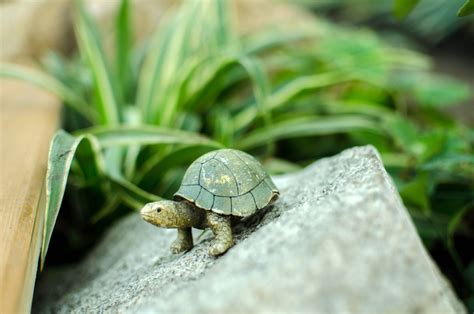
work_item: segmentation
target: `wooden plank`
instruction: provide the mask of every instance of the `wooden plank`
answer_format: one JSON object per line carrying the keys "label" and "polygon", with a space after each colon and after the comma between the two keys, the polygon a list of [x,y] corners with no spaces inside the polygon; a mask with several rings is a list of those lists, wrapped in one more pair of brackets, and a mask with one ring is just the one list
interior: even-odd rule
{"label": "wooden plank", "polygon": [[2,79],[0,83],[0,216],[0,308],[2,313],[8,313],[29,312],[37,269],[44,210],[38,210],[44,203],[41,196],[47,163],[47,155],[51,138],[58,124],[60,106],[58,100],[46,93],[26,83]]}

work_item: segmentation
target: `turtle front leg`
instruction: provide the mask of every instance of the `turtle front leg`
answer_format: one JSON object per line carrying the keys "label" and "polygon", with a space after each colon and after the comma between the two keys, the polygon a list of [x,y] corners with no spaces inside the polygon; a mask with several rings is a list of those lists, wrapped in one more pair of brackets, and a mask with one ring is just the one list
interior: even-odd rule
{"label": "turtle front leg", "polygon": [[193,246],[193,241],[191,228],[178,228],[178,235],[176,239],[172,244],[171,247],[171,251],[173,254],[177,254],[186,251],[190,250]]}
{"label": "turtle front leg", "polygon": [[206,220],[207,224],[214,234],[215,237],[213,241],[209,250],[209,253],[214,256],[220,255],[226,252],[233,244],[233,236],[231,226],[231,222],[230,217],[217,214],[210,211],[206,215]]}

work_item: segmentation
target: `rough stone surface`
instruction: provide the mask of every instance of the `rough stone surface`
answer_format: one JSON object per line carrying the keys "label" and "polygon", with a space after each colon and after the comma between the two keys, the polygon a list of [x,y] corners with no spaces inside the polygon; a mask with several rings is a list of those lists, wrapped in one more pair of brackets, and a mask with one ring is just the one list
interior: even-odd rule
{"label": "rough stone surface", "polygon": [[318,161],[301,172],[276,178],[275,182],[281,191],[281,198],[273,208],[239,226],[237,232],[236,245],[220,258],[208,256],[209,236],[205,236],[190,252],[174,256],[168,250],[175,236],[175,231],[155,228],[141,220],[138,214],[131,215],[115,225],[91,254],[81,264],[64,270],[46,273],[37,287],[34,312],[118,312],[259,313],[287,312],[348,313],[452,313],[465,311],[426,252],[402,203],[374,148],[369,146],[347,150],[336,156]]}

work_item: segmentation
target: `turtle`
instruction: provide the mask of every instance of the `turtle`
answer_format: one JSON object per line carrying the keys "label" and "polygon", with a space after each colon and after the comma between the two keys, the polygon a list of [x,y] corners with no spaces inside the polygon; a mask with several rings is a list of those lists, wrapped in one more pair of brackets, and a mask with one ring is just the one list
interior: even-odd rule
{"label": "turtle", "polygon": [[142,218],[155,226],[167,228],[177,228],[178,234],[176,239],[171,246],[171,252],[176,254],[190,250],[193,246],[192,228],[203,229],[209,228],[214,233],[214,238],[209,249],[209,254],[216,256],[223,254],[233,245],[233,239],[232,226],[242,219],[248,217],[274,203],[279,197],[279,191],[260,163],[252,156],[242,151],[233,149],[219,149],[205,154],[196,159],[188,168],[185,173],[178,191],[173,195],[173,200],[164,200],[148,203],[140,211]]}

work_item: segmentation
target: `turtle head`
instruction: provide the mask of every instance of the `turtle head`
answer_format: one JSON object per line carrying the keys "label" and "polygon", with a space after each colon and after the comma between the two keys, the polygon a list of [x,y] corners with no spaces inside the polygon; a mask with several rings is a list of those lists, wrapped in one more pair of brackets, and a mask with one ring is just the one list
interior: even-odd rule
{"label": "turtle head", "polygon": [[193,207],[185,203],[167,200],[163,200],[146,204],[140,211],[142,218],[146,221],[156,226],[167,228],[179,228],[192,227],[193,219],[188,219],[192,216],[194,216],[193,211]]}

